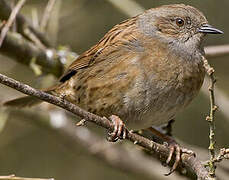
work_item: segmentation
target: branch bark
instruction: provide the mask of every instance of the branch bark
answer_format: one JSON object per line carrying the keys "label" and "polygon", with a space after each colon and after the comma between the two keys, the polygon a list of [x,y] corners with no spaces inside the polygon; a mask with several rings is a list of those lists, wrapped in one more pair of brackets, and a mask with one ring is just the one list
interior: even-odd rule
{"label": "branch bark", "polygon": [[[62,98],[51,95],[35,89],[27,85],[26,85],[4,75],[0,74],[0,83],[15,89],[25,94],[36,97],[37,98],[55,105],[61,107],[70,112],[84,119],[89,122],[91,122],[97,125],[112,131],[113,129],[113,125],[107,118],[103,117],[103,118],[96,115],[88,112],[69,102]],[[156,143],[150,140],[139,135],[135,134],[131,132],[127,132],[127,139],[131,141],[135,144],[137,144],[143,147],[153,153],[157,158],[161,160],[165,160],[168,156],[169,152],[169,150],[167,146]],[[182,154],[182,163],[185,167],[193,170],[198,177],[199,179],[210,180],[210,177],[208,176],[208,172],[197,158],[193,156],[186,154]]]}

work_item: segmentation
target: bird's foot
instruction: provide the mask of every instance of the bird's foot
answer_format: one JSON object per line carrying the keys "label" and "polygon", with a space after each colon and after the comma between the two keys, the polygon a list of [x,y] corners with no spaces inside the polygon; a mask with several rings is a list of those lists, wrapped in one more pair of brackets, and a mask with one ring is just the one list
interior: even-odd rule
{"label": "bird's foot", "polygon": [[180,146],[175,140],[171,138],[168,143],[169,143],[168,148],[169,146],[169,155],[166,161],[167,166],[168,165],[172,159],[173,154],[175,157],[175,161],[171,169],[170,168],[170,172],[164,175],[168,176],[174,172],[179,164],[181,160],[181,155],[184,153],[190,154],[191,155],[196,156],[194,152],[185,148],[180,147]]}
{"label": "bird's foot", "polygon": [[169,150],[169,154],[167,159],[166,162],[167,166],[171,161],[173,156],[175,156],[175,161],[169,173],[165,174],[167,176],[171,174],[175,171],[181,160],[181,156],[184,152],[185,153],[195,156],[195,153],[193,151],[183,148],[170,136],[162,133],[156,129],[152,127],[147,129],[149,130],[149,131],[159,138],[168,145]]}
{"label": "bird's foot", "polygon": [[108,132],[108,135],[107,140],[111,142],[115,142],[119,139],[125,139],[127,134],[127,130],[124,123],[123,122],[118,116],[113,115],[109,117],[109,118],[113,124],[114,125],[114,129],[113,132]]}

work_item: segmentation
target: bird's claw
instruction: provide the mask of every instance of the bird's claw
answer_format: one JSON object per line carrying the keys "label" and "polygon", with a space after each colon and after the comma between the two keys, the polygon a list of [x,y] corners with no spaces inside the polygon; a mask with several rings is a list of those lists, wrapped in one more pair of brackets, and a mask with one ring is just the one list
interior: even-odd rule
{"label": "bird's claw", "polygon": [[109,118],[113,124],[114,125],[114,129],[113,132],[108,132],[108,135],[107,140],[111,142],[115,142],[119,139],[125,139],[127,134],[127,130],[124,123],[123,122],[118,116],[113,115],[109,117]]}
{"label": "bird's claw", "polygon": [[184,153],[192,155],[195,157],[196,156],[194,152],[190,150],[180,147],[176,142],[171,142],[169,145],[169,155],[166,161],[167,166],[170,162],[174,153],[175,157],[175,161],[172,167],[169,172],[170,173],[165,174],[165,176],[168,176],[174,172],[179,164],[181,160],[181,155]]}

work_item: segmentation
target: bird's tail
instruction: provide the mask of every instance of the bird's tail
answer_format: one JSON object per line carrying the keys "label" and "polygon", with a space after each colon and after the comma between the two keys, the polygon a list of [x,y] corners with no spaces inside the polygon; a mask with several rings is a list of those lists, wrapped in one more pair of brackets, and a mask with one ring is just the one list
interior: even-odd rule
{"label": "bird's tail", "polygon": [[4,106],[8,106],[20,108],[31,107],[39,104],[43,102],[42,101],[32,96],[26,96],[24,97],[23,97],[15,99],[8,101],[3,104]]}
{"label": "bird's tail", "polygon": [[[31,107],[39,104],[43,102],[45,102],[35,97],[31,96],[25,96],[20,98],[19,98],[8,101],[4,103],[3,102],[3,106],[8,106],[20,108]],[[47,89],[41,90],[43,91],[50,94],[53,94],[54,90],[55,90],[56,86],[54,86],[52,87]]]}

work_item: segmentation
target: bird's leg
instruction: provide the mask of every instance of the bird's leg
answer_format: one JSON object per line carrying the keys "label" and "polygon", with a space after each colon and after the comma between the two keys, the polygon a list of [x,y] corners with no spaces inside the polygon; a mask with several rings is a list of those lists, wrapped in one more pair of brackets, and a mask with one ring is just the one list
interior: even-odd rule
{"label": "bird's leg", "polygon": [[173,155],[175,155],[175,161],[169,173],[165,174],[167,176],[174,172],[176,169],[181,159],[181,154],[183,153],[187,153],[195,156],[195,153],[190,150],[180,147],[180,145],[170,136],[166,134],[164,134],[152,127],[150,128],[148,128],[148,130],[162,140],[167,143],[168,143],[169,150],[169,154],[167,160],[166,159],[166,164],[169,164],[171,160]]}
{"label": "bird's leg", "polygon": [[127,130],[124,123],[123,122],[118,116],[113,115],[109,117],[109,118],[113,124],[114,125],[114,129],[113,132],[108,132],[108,135],[107,140],[111,142],[115,142],[119,139],[124,139],[126,138]]}
{"label": "bird's leg", "polygon": [[172,120],[171,120],[167,123],[168,124],[162,127],[162,128],[165,132],[166,135],[171,136],[172,136],[172,126],[175,121],[173,118]]}

